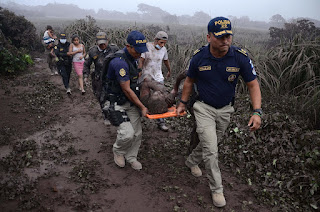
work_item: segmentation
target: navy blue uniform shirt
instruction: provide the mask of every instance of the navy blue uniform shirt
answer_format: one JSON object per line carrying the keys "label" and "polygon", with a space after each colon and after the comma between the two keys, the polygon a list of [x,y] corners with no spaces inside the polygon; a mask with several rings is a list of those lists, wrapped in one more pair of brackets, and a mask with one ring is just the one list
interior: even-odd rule
{"label": "navy blue uniform shirt", "polygon": [[256,73],[251,60],[243,50],[237,47],[233,46],[230,47],[228,52],[223,58],[214,58],[210,52],[210,45],[207,45],[196,51],[196,52],[191,61],[187,74],[188,77],[195,79],[199,96],[199,100],[216,108],[220,108],[225,106],[232,102],[235,93],[235,89],[240,74],[246,83],[256,79]]}
{"label": "navy blue uniform shirt", "polygon": [[[119,82],[124,82],[130,80],[129,70],[129,66],[123,57],[117,57],[113,59],[112,59],[109,64],[107,74],[107,78],[111,80],[115,80]],[[136,63],[137,65],[137,60],[132,57],[129,53],[126,47],[123,49],[128,59],[134,64]]]}

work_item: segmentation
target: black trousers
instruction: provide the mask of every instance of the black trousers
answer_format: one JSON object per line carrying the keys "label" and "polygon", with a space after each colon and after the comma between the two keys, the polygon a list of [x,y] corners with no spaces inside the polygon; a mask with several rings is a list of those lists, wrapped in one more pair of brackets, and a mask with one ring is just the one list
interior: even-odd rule
{"label": "black trousers", "polygon": [[62,80],[65,88],[68,89],[69,87],[70,76],[71,74],[72,69],[72,65],[57,65],[58,70],[60,75],[62,76]]}

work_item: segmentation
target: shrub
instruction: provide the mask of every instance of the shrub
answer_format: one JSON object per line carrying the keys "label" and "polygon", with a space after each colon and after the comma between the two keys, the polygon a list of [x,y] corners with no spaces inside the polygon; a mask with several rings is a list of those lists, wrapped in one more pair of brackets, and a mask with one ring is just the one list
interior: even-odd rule
{"label": "shrub", "polygon": [[292,41],[296,36],[298,34],[306,40],[314,40],[315,38],[320,36],[320,28],[316,28],[314,23],[308,20],[304,19],[300,20],[299,20],[295,23],[286,23],[284,24],[284,28],[270,27],[269,29],[271,41],[269,42],[272,44],[277,44],[280,42]]}
{"label": "shrub", "polygon": [[16,16],[14,13],[0,7],[0,29],[6,38],[11,44],[17,48],[24,48],[28,50],[33,50],[39,47],[42,43],[36,41],[38,40],[34,38],[37,38],[36,29],[33,24],[21,16]]}
{"label": "shrub", "polygon": [[32,65],[34,63],[33,62],[29,54],[23,53],[17,50],[14,54],[9,50],[7,48],[1,47],[0,48],[0,75],[6,75],[15,74],[20,72],[26,69],[28,65]]}
{"label": "shrub", "polygon": [[65,31],[70,37],[75,34],[77,34],[80,38],[84,45],[87,49],[95,43],[95,37],[97,32],[101,31],[101,29],[96,25],[96,21],[93,17],[89,16],[87,16],[86,19],[81,19],[74,22],[67,26]]}
{"label": "shrub", "polygon": [[15,16],[12,12],[0,8],[0,65],[0,75],[5,75],[16,74],[26,69],[28,65],[32,65],[33,61],[28,53],[28,51],[36,47],[36,43],[34,38],[36,37],[35,32],[35,27],[28,21],[22,17]]}

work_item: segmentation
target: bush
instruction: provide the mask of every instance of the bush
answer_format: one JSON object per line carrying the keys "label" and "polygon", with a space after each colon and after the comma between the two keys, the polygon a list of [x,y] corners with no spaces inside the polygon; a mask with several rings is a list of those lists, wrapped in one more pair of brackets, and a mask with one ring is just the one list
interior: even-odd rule
{"label": "bush", "polygon": [[3,47],[1,48],[0,46],[0,75],[8,75],[18,73],[26,69],[28,66],[33,64],[33,62],[29,54],[25,54],[17,50],[14,54],[9,50]]}
{"label": "bush", "polygon": [[66,32],[70,37],[75,34],[77,34],[80,38],[87,50],[95,43],[95,37],[98,32],[102,30],[96,25],[96,21],[93,17],[89,16],[87,16],[86,19],[82,19],[78,20],[71,24],[66,27]]}
{"label": "bush", "polygon": [[[11,12],[0,7],[0,71],[0,75],[7,75],[16,74],[26,69],[28,65],[32,65],[33,63],[32,59],[27,52],[33,49],[37,46],[36,40],[34,39],[36,36],[35,31],[35,27],[28,21],[22,17],[16,16]],[[41,45],[40,42],[38,45]]]}
{"label": "bush", "polygon": [[28,50],[33,50],[37,48],[41,43],[37,41],[36,37],[38,37],[36,33],[36,29],[33,24],[21,16],[16,16],[14,13],[0,7],[0,29],[6,38],[10,43],[11,44],[17,48],[24,48]]}

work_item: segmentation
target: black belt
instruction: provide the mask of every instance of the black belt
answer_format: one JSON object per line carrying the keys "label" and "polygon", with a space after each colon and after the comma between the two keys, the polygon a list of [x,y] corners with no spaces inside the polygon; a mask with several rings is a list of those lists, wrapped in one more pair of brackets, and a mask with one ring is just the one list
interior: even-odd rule
{"label": "black belt", "polygon": [[201,102],[211,106],[212,107],[214,107],[216,109],[220,109],[228,105],[231,105],[231,101],[230,103],[220,107],[215,106],[208,103],[202,100],[198,100]]}

